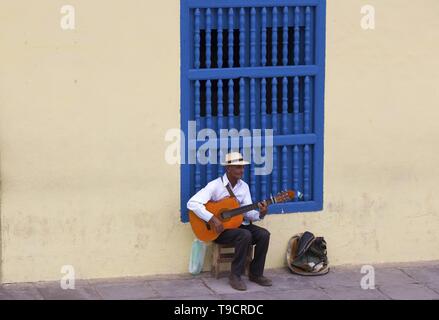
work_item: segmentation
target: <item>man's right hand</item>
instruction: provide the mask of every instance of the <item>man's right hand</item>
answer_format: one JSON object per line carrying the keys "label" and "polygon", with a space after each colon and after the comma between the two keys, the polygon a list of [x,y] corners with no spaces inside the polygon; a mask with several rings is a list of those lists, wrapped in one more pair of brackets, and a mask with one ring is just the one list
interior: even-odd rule
{"label": "man's right hand", "polygon": [[212,217],[209,221],[209,223],[213,228],[218,235],[224,231],[224,227],[222,223],[216,216],[212,216]]}

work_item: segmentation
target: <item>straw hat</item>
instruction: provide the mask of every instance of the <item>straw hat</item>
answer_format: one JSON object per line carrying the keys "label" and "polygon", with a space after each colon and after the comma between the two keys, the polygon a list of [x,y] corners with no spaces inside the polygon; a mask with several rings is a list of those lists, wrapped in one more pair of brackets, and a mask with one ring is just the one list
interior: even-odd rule
{"label": "straw hat", "polygon": [[244,160],[242,154],[238,152],[233,152],[226,154],[224,163],[222,163],[223,166],[240,165],[246,165],[250,164],[250,163]]}

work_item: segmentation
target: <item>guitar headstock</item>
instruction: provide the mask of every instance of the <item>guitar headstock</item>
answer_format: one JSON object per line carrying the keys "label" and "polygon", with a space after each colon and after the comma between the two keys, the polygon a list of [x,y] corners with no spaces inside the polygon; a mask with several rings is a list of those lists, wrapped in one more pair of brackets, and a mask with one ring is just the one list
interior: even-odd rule
{"label": "guitar headstock", "polygon": [[[278,193],[274,198],[276,203],[286,202],[292,200],[293,200],[296,195],[296,192],[292,190],[286,190],[288,191],[283,191]],[[302,194],[301,192],[297,192],[297,195],[300,200],[302,198]]]}

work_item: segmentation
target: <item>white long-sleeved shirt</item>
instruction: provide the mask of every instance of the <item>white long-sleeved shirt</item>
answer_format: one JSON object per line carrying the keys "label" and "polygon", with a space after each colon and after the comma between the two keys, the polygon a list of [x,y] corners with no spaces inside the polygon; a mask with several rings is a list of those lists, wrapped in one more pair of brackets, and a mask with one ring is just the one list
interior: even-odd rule
{"label": "white long-sleeved shirt", "polygon": [[[212,218],[213,214],[206,209],[205,205],[209,200],[217,201],[230,195],[226,187],[230,183],[225,173],[222,178],[220,177],[208,183],[204,188],[199,191],[188,201],[187,206],[188,209],[193,211],[196,215],[205,221],[208,221]],[[231,188],[241,206],[252,204],[252,201],[249,187],[247,183],[240,179],[233,188]],[[258,210],[252,210],[245,213],[243,224],[248,225],[250,221],[257,221],[261,220]]]}

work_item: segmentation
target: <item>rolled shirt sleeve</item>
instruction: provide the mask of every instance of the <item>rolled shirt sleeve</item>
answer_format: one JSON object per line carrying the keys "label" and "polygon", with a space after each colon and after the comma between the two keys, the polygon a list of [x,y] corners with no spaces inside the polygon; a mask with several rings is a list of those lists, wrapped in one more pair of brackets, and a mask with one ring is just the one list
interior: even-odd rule
{"label": "rolled shirt sleeve", "polygon": [[[252,221],[258,221],[263,220],[260,218],[260,214],[258,210],[253,210],[246,212],[244,215],[245,220]],[[247,184],[245,184],[246,188],[244,199],[241,205],[243,206],[248,205],[253,203],[252,200],[250,190]]]}
{"label": "rolled shirt sleeve", "polygon": [[187,208],[195,213],[198,217],[207,222],[212,218],[213,214],[208,211],[205,206],[206,203],[211,200],[214,189],[213,181],[209,183],[203,188],[199,191],[191,198],[189,200],[187,204]]}

